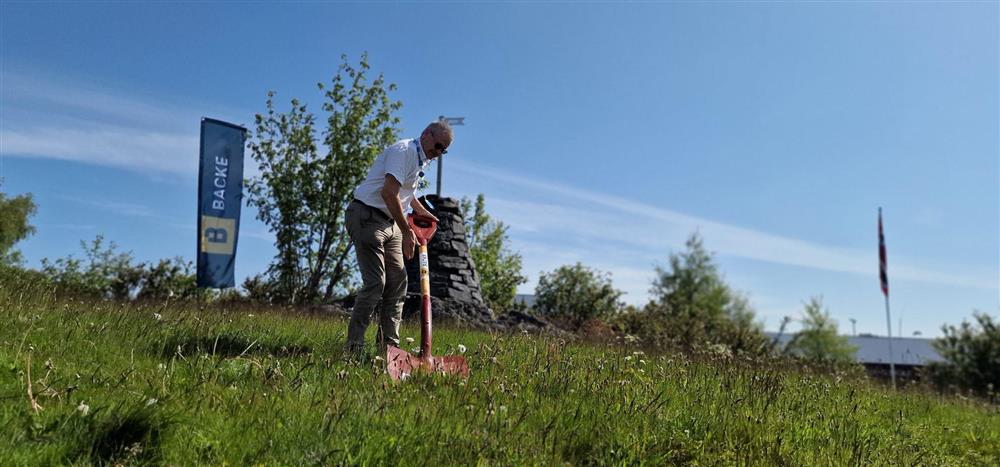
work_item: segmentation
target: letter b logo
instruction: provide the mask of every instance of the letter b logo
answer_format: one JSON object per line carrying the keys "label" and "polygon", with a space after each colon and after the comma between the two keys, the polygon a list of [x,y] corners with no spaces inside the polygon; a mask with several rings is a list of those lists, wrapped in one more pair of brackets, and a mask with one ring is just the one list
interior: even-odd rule
{"label": "letter b logo", "polygon": [[230,255],[234,254],[235,246],[236,224],[234,219],[216,217],[203,215],[201,218],[201,232],[200,251],[206,253]]}

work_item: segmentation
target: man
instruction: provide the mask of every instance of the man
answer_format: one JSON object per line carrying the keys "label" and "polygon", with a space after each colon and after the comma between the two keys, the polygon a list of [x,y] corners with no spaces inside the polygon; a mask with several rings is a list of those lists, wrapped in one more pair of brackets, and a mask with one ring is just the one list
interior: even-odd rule
{"label": "man", "polygon": [[399,329],[407,285],[407,278],[403,260],[412,258],[417,240],[406,219],[403,206],[410,206],[415,213],[438,220],[415,198],[414,192],[431,160],[446,154],[454,136],[447,122],[438,121],[427,126],[419,138],[399,141],[386,149],[376,158],[365,179],[354,191],[354,198],[346,212],[347,230],[354,244],[363,284],[356,298],[349,326],[346,347],[348,354],[354,357],[362,353],[364,346],[364,335],[375,308],[379,305],[380,350],[387,345],[399,346]]}

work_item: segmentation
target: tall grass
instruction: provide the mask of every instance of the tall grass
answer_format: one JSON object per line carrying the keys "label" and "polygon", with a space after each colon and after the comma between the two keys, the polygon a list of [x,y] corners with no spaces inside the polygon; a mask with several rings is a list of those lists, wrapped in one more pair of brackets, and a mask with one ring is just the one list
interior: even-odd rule
{"label": "tall grass", "polygon": [[[378,357],[352,364],[340,358],[346,323],[336,319],[270,310],[201,308],[196,304],[124,304],[63,299],[36,281],[9,274],[0,278],[0,401],[0,465],[143,463],[192,464],[487,464],[866,464],[997,465],[1000,461],[1000,415],[995,408],[913,392],[892,392],[860,378],[795,371],[776,365],[736,359],[703,362],[680,355],[648,355],[627,349],[573,344],[552,338],[524,335],[495,335],[458,329],[435,329],[436,353],[454,353],[464,344],[472,373],[468,380],[420,375],[398,384],[389,380]],[[419,327],[406,325],[402,336],[418,339]]]}

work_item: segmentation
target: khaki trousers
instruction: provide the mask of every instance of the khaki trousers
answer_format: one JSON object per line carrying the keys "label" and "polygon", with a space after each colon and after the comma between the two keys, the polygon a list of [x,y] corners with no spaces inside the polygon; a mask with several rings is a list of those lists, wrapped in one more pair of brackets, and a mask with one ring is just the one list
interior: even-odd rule
{"label": "khaki trousers", "polygon": [[402,312],[407,286],[407,277],[402,256],[402,232],[393,220],[382,211],[355,200],[349,206],[346,213],[347,230],[353,242],[363,283],[356,298],[349,326],[346,346],[348,351],[357,354],[364,350],[364,336],[372,315],[377,310],[379,314],[379,335],[378,344],[381,350],[387,345],[399,346],[399,329],[402,318]]}

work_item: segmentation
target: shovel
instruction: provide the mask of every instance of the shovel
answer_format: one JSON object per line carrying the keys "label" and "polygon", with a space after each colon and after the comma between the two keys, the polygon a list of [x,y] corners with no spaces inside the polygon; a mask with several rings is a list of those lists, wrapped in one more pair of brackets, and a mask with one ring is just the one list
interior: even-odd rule
{"label": "shovel", "polygon": [[387,350],[387,370],[391,378],[395,380],[402,380],[418,372],[448,374],[457,374],[467,378],[469,372],[468,365],[464,357],[456,356],[435,357],[431,355],[432,335],[431,300],[430,296],[428,251],[427,244],[436,231],[437,225],[433,219],[411,214],[408,217],[408,223],[414,232],[419,244],[419,269],[422,299],[421,316],[421,346],[419,355],[415,356],[397,347],[389,346]]}

